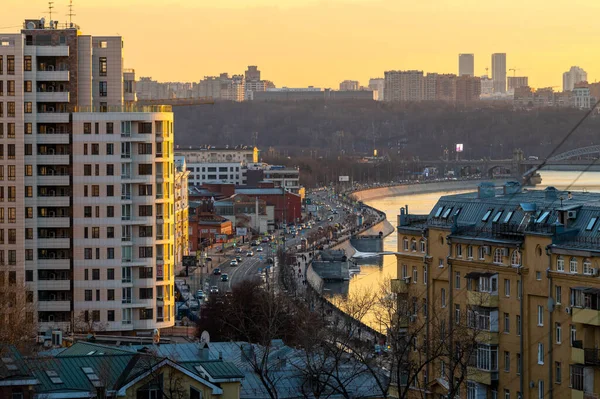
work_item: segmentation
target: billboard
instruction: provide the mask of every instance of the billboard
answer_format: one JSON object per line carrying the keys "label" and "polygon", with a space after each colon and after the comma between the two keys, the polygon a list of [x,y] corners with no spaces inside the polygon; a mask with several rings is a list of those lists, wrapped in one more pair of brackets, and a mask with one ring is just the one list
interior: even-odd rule
{"label": "billboard", "polygon": [[236,235],[239,236],[246,236],[248,232],[246,227],[237,227],[236,230]]}
{"label": "billboard", "polygon": [[194,256],[183,256],[182,262],[183,264],[183,266],[192,266],[190,267],[196,266],[196,257]]}
{"label": "billboard", "polygon": [[339,182],[348,182],[350,181],[349,176],[339,176]]}
{"label": "billboard", "polygon": [[462,143],[458,144],[456,144],[456,151],[457,153],[462,152],[464,147]]}

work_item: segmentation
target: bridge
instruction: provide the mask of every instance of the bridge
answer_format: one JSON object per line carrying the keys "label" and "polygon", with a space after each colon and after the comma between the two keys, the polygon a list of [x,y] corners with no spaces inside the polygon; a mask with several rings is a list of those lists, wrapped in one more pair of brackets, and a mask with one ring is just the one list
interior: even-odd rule
{"label": "bridge", "polygon": [[583,166],[588,166],[591,161],[600,157],[600,145],[594,145],[570,150],[551,156],[545,160],[541,159],[526,159],[520,149],[513,150],[513,157],[508,159],[497,159],[485,158],[477,160],[449,159],[442,159],[426,161],[420,161],[420,164],[423,168],[432,167],[436,168],[445,175],[448,171],[453,171],[456,176],[466,176],[474,174],[479,174],[484,176],[493,177],[497,175],[507,176],[511,176],[519,180],[528,179],[541,165],[542,168],[553,166],[573,167],[573,170],[581,170]]}

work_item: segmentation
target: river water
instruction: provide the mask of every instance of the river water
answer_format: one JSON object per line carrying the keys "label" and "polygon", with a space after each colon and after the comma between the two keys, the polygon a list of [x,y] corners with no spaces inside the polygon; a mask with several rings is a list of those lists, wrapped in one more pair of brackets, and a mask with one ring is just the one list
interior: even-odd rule
{"label": "river water", "polygon": [[[397,222],[397,216],[401,207],[408,205],[409,212],[415,214],[427,214],[442,195],[447,195],[467,192],[473,190],[464,190],[462,191],[453,191],[389,197],[365,202],[369,205],[385,212],[389,221],[395,226]],[[543,189],[550,185],[560,189],[567,189],[575,191],[595,191],[600,192],[600,172],[587,172],[581,175],[581,172],[541,171],[542,183],[535,189]],[[349,293],[365,290],[377,290],[386,279],[396,278],[397,271],[396,258],[392,255],[383,256],[383,266],[375,265],[362,265],[360,273],[353,276],[348,285]],[[393,233],[384,239],[384,251],[397,251],[397,234]]]}

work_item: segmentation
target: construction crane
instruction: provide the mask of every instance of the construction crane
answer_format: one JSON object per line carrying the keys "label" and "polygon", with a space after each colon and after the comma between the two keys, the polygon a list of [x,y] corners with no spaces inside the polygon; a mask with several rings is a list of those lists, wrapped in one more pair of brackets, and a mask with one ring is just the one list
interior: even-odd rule
{"label": "construction crane", "polygon": [[513,77],[516,77],[516,71],[521,70],[515,67],[514,68],[510,68],[509,71],[513,71]]}
{"label": "construction crane", "polygon": [[489,77],[488,70],[489,72],[489,67],[487,67],[485,68],[486,74],[486,76]]}

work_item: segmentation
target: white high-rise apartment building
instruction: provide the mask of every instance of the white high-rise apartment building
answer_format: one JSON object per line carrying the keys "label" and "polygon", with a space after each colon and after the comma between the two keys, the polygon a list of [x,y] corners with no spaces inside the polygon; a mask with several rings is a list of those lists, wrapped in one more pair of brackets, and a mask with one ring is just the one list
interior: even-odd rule
{"label": "white high-rise apartment building", "polygon": [[569,71],[563,73],[563,91],[572,91],[577,83],[587,81],[587,72],[581,68],[577,66],[572,66]]}
{"label": "white high-rise apartment building", "polygon": [[200,185],[207,183],[227,183],[239,185],[244,185],[247,181],[246,171],[248,163],[254,163],[258,162],[258,148],[251,146],[245,146],[221,148],[217,147],[207,146],[206,147],[185,149],[177,149],[175,155],[185,157],[186,167],[189,172],[188,182],[189,186]]}
{"label": "white high-rise apartment building", "polygon": [[377,93],[375,97],[376,101],[383,101],[384,99],[384,94],[385,80],[382,78],[371,78],[369,81],[369,87],[372,91]]}
{"label": "white high-rise apartment building", "polygon": [[494,92],[499,93],[505,93],[507,85],[506,53],[496,53],[492,55],[492,78],[494,86]]}
{"label": "white high-rise apartment building", "polygon": [[80,34],[77,25],[58,29],[58,23],[26,19],[22,33],[0,35],[0,162],[0,281],[15,285],[24,283],[27,299],[35,304],[39,331],[82,331],[91,329],[121,333],[167,327],[174,325],[173,208],[173,115],[167,107],[139,108],[134,104],[133,88],[123,82],[131,82],[131,71],[123,71],[122,37],[95,37]]}
{"label": "white high-rise apartment building", "polygon": [[390,101],[394,102],[399,101],[423,101],[424,97],[424,86],[423,71],[411,70],[407,71],[386,71],[384,74],[385,78],[384,101]]}
{"label": "white high-rise apartment building", "polygon": [[339,90],[342,91],[358,91],[360,87],[360,85],[358,81],[348,80],[343,80],[339,85]]}
{"label": "white high-rise apartment building", "polygon": [[459,71],[458,76],[468,75],[469,76],[474,76],[474,54],[459,54]]}
{"label": "white high-rise apartment building", "polygon": [[494,92],[494,84],[493,80],[486,75],[482,75],[484,76],[481,76],[481,95],[486,96],[492,95]]}

